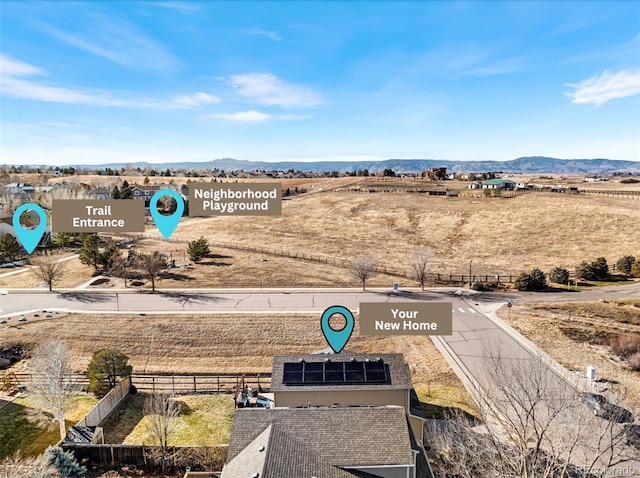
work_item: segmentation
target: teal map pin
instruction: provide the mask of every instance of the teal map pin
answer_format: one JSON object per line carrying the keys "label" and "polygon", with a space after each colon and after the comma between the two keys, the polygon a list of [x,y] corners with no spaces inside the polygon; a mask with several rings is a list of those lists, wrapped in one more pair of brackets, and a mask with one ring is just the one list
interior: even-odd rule
{"label": "teal map pin", "polygon": [[[176,191],[169,189],[163,189],[155,193],[150,202],[150,212],[157,228],[165,239],[169,239],[169,238],[175,230],[184,212],[184,202],[181,196]],[[169,196],[176,200],[176,210],[172,215],[165,216],[160,213],[157,208],[157,204],[160,198],[165,196]]]}
{"label": "teal map pin", "polygon": [[[47,221],[46,215],[43,209],[36,204],[30,203],[26,203],[17,208],[13,215],[13,226],[16,236],[23,246],[27,253],[31,254],[39,243],[46,229]],[[28,229],[24,228],[20,222],[20,216],[26,211],[35,211],[39,217],[39,224],[36,228]]]}
{"label": "teal map pin", "polygon": [[[341,352],[343,350],[352,334],[354,326],[354,317],[350,310],[342,306],[333,306],[326,309],[323,313],[321,319],[321,328],[325,338],[331,348],[336,354]],[[346,324],[344,328],[340,330],[335,330],[330,327],[329,322],[332,315],[340,315],[344,317],[346,321]]]}

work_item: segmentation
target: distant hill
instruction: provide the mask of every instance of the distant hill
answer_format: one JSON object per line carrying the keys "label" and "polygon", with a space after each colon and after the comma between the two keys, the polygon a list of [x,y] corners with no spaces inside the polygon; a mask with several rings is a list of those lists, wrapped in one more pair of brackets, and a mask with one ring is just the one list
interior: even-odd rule
{"label": "distant hill", "polygon": [[[365,161],[269,162],[251,161],[226,158],[203,162],[176,162],[155,164],[143,162],[125,164],[130,167],[143,169],[149,167],[159,170],[170,168],[196,170],[211,169],[252,171],[257,170],[273,171],[278,170],[286,171],[290,170],[310,172],[326,172],[337,171],[343,173],[366,169],[373,173],[389,168],[398,173],[415,173],[434,167],[444,167],[453,172],[475,172],[498,171],[513,173],[593,174],[609,174],[615,172],[625,172],[640,173],[640,162],[604,159],[561,159],[538,156],[523,157],[508,161],[457,161],[426,159],[392,159],[381,161]],[[106,168],[123,168],[125,163],[112,163],[99,165],[71,165],[89,169]]]}

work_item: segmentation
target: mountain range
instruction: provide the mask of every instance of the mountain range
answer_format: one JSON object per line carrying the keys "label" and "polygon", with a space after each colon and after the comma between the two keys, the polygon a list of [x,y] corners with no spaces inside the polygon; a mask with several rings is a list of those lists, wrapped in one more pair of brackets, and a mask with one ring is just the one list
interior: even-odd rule
{"label": "mountain range", "polygon": [[397,173],[414,173],[437,167],[445,167],[452,172],[480,172],[497,171],[513,173],[593,174],[610,174],[615,172],[630,173],[640,173],[640,162],[604,159],[561,159],[539,156],[530,156],[507,161],[458,161],[427,159],[392,159],[380,161],[327,161],[305,162],[298,161],[270,162],[239,160],[227,158],[203,162],[187,162],[153,163],[142,162],[132,163],[116,163],[97,165],[71,165],[88,169],[117,168],[128,167],[145,169],[152,168],[157,170],[172,169],[203,170],[209,169],[256,171],[286,171],[291,170],[309,172],[329,172],[334,171],[345,173],[367,169],[371,174],[390,168]]}

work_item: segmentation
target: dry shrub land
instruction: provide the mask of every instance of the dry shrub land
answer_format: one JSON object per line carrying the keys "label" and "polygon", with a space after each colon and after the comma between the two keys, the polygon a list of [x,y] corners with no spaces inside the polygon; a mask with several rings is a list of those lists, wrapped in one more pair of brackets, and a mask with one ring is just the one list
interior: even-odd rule
{"label": "dry shrub land", "polygon": [[515,304],[508,319],[508,314],[504,307],[499,312],[499,316],[504,320],[508,320],[512,326],[569,370],[584,372],[588,365],[595,366],[598,377],[609,381],[620,382],[616,386],[625,396],[628,391],[631,403],[640,406],[640,371],[633,371],[628,361],[615,354],[611,346],[617,336],[634,337],[640,346],[640,299],[630,300],[602,301],[593,303],[563,303]]}

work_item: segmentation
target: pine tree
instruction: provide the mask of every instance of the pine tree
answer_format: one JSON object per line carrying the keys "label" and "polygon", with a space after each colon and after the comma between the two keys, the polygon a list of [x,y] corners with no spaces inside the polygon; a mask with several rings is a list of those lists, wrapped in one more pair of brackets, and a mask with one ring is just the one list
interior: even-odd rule
{"label": "pine tree", "polygon": [[82,264],[88,265],[92,265],[96,271],[100,262],[100,237],[96,234],[88,234],[83,241],[83,243],[79,253],[79,258]]}

